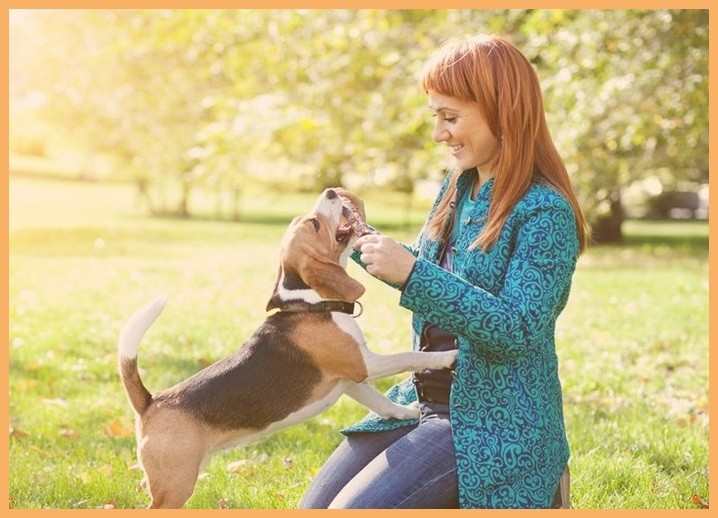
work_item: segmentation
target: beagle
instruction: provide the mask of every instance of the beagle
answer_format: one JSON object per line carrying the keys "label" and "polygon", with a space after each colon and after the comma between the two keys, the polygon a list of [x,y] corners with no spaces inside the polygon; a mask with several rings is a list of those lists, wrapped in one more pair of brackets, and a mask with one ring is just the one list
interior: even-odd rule
{"label": "beagle", "polygon": [[395,405],[367,382],[406,371],[448,368],[454,363],[457,352],[405,352],[380,356],[369,351],[354,317],[354,305],[364,292],[364,287],[346,273],[346,264],[357,235],[367,231],[361,200],[347,190],[337,188],[324,190],[308,215],[295,217],[281,241],[279,273],[266,310],[274,310],[238,350],[171,388],[152,394],[144,385],[138,373],[137,356],[140,340],[164,308],[166,298],[159,299],[138,310],[127,322],[120,335],[118,365],[125,392],[136,415],[135,423],[138,460],[144,472],[142,486],[151,498],[150,508],[181,508],[193,493],[198,474],[214,452],[260,440],[274,432],[306,420],[328,409],[344,393],[384,417],[402,419],[418,417],[418,407]]}

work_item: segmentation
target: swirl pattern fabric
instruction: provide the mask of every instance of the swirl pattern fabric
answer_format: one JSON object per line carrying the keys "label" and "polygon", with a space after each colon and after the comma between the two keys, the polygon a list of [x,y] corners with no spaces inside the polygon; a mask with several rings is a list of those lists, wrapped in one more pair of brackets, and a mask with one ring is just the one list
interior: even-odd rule
{"label": "swirl pattern fabric", "polygon": [[[462,225],[455,246],[452,274],[438,266],[439,243],[421,234],[415,248],[410,248],[417,257],[417,262],[402,291],[399,304],[413,312],[413,348],[418,350],[418,339],[425,323],[431,322],[458,336],[459,354],[451,390],[451,422],[456,455],[461,508],[545,508],[549,506],[569,456],[569,449],[564,427],[561,390],[554,339],[555,322],[567,302],[579,249],[575,216],[569,203],[551,188],[536,182],[512,211],[497,243],[486,253],[469,247],[484,226],[493,187],[491,179],[481,187],[473,213]],[[384,420],[371,413],[359,423],[345,429],[343,433],[391,429],[417,423],[413,421]],[[388,397],[402,405],[416,401],[416,393],[409,378],[388,390]],[[459,179],[459,190],[470,188],[466,171]],[[438,199],[446,188],[445,181]]]}

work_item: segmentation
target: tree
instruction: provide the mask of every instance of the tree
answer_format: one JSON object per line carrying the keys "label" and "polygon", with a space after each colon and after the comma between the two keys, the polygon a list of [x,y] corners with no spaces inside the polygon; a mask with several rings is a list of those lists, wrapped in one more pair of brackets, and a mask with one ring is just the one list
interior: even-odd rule
{"label": "tree", "polygon": [[[13,48],[22,64],[23,84],[17,85],[16,94],[41,92],[45,100],[41,115],[64,133],[65,139],[80,143],[91,152],[111,152],[123,161],[126,174],[136,179],[140,186],[152,186],[155,196],[155,211],[189,215],[191,190],[202,184],[237,189],[237,164],[241,164],[252,134],[238,134],[237,114],[243,102],[256,96],[261,84],[261,64],[254,58],[261,36],[254,27],[256,22],[245,18],[251,14],[241,11],[152,10],[65,10],[34,12],[21,29],[16,27]],[[168,207],[169,199],[177,205]]]}
{"label": "tree", "polygon": [[[313,12],[302,11],[282,13],[272,22],[277,24],[272,55],[287,65],[282,124],[277,127],[274,136],[280,151],[295,162],[309,165],[314,174],[309,184],[312,189],[342,183],[347,175],[359,176],[365,184],[385,179],[411,193],[418,170],[427,168],[429,154],[424,147],[428,134],[428,111],[419,107],[426,102],[417,84],[417,69],[422,59],[435,45],[428,28],[444,15],[430,11],[357,10],[326,11],[320,18]],[[305,45],[291,45],[296,41]]]}
{"label": "tree", "polygon": [[654,176],[668,186],[680,179],[708,181],[708,113],[707,108],[708,12],[704,10],[645,11],[623,10],[576,11],[533,11],[520,26],[522,45],[532,58],[543,77],[547,108],[558,145],[565,156],[585,210],[594,227],[594,240],[599,241],[620,241],[623,216],[620,190],[632,182]]}
{"label": "tree", "polygon": [[533,62],[542,81],[549,124],[598,240],[621,239],[622,187],[645,178],[655,178],[668,187],[683,179],[705,183],[708,173],[708,10],[265,10],[90,10],[28,11],[23,24],[11,24],[11,107],[24,97],[43,98],[41,116],[53,132],[94,152],[112,152],[123,160],[123,172],[153,192],[155,210],[190,215],[192,193],[198,189],[231,194],[234,218],[239,216],[239,200],[244,185],[251,180],[311,189],[347,183],[360,187],[379,183],[406,193],[410,201],[416,180],[441,175],[445,167],[443,149],[431,141],[431,123],[424,93],[418,89],[417,75],[425,60],[442,40],[456,34],[456,29],[503,34],[516,43]]}

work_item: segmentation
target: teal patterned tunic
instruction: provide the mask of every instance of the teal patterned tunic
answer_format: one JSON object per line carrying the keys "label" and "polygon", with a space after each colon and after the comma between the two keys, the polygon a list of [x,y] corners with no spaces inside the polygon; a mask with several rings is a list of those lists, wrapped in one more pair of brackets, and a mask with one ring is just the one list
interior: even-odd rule
{"label": "teal patterned tunic", "polygon": [[[402,291],[399,304],[413,312],[413,348],[418,351],[419,337],[426,321],[433,323],[458,336],[459,353],[450,398],[450,415],[456,459],[461,508],[548,508],[570,454],[564,427],[562,400],[554,338],[556,319],[566,304],[579,251],[579,243],[575,215],[568,201],[550,187],[535,182],[511,213],[496,244],[487,252],[469,248],[484,226],[494,182],[490,179],[480,189],[469,218],[461,223],[456,240],[452,274],[438,266],[439,243],[420,234],[416,247],[410,249],[418,259]],[[342,431],[346,434],[361,431],[379,431],[414,425],[417,421],[385,420],[371,412],[360,422]],[[410,377],[386,392],[390,399],[401,404],[409,404],[418,398]],[[470,188],[474,172],[465,171],[458,180],[459,193]],[[434,205],[433,212],[448,184],[447,176]]]}

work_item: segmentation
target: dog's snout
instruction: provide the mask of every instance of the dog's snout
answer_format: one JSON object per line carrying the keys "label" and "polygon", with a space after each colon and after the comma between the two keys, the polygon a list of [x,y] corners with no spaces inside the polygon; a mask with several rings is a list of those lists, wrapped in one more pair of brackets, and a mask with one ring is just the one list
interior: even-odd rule
{"label": "dog's snout", "polygon": [[338,195],[335,190],[330,188],[331,189],[327,189],[326,193],[326,197],[331,200],[336,198]]}

